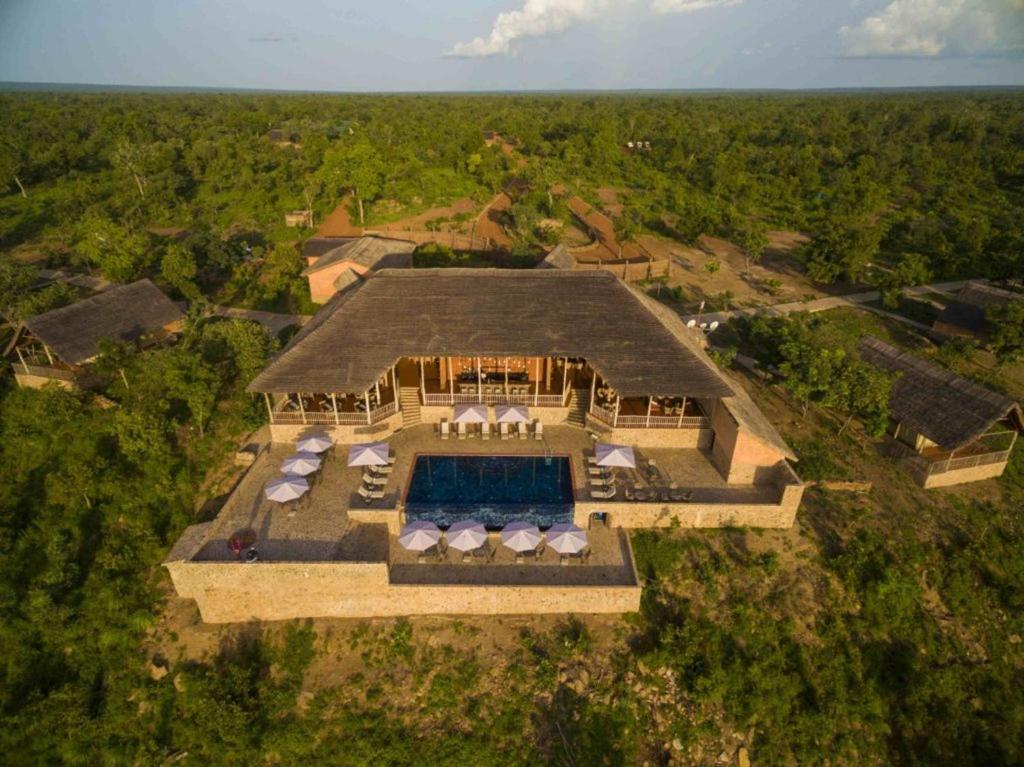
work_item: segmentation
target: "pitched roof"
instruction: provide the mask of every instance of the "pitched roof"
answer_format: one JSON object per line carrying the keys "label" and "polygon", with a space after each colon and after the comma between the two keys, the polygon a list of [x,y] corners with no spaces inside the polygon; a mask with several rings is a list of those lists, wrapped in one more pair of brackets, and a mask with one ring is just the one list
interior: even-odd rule
{"label": "pitched roof", "polygon": [[991,328],[986,316],[986,310],[991,307],[1004,305],[1014,300],[1024,300],[1024,294],[1011,292],[990,286],[983,283],[972,282],[963,287],[957,295],[957,299],[946,306],[934,321],[938,325],[945,325],[960,328],[977,333],[986,332]]}
{"label": "pitched roof", "polygon": [[576,260],[565,244],[559,244],[545,256],[545,257],[537,266],[538,268],[559,269],[571,270],[576,266]]}
{"label": "pitched roof", "polygon": [[740,430],[745,431],[767,445],[777,450],[784,456],[794,462],[799,459],[768,419],[760,410],[746,391],[734,378],[728,378],[734,392],[734,396],[722,398],[721,401],[735,420]]}
{"label": "pitched roof", "polygon": [[100,340],[131,341],[183,318],[184,313],[147,278],[127,285],[118,285],[78,302],[25,320],[23,324],[61,359],[70,364],[84,363],[99,354]]}
{"label": "pitched roof", "polygon": [[342,245],[353,241],[358,238],[350,237],[336,237],[314,236],[305,241],[302,248],[302,254],[303,258],[318,258],[328,252],[337,248]]}
{"label": "pitched roof", "polygon": [[403,268],[411,266],[411,256],[417,244],[404,240],[371,236],[364,236],[329,250],[302,273],[306,275],[319,271],[333,264],[348,260],[368,269],[385,268]]}
{"label": "pitched roof", "polygon": [[697,343],[682,336],[665,324],[633,290],[607,271],[470,269],[386,269],[357,287],[336,295],[248,387],[253,391],[270,392],[311,391],[364,392],[401,357],[428,356],[562,356],[586,358],[621,395],[628,396],[652,395],[722,397],[734,392]]}
{"label": "pitched roof", "polygon": [[893,385],[889,403],[891,416],[946,449],[953,450],[970,443],[986,431],[996,422],[1014,412],[1020,417],[1020,407],[1014,400],[907,352],[869,336],[860,341],[860,354],[867,362],[901,374]]}

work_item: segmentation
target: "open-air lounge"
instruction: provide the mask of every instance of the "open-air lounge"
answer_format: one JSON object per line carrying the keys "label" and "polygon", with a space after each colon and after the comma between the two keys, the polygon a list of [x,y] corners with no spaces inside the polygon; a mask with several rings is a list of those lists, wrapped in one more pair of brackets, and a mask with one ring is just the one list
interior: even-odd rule
{"label": "open-air lounge", "polygon": [[[804,488],[789,463],[795,457],[739,383],[726,376],[705,355],[700,334],[685,327],[676,315],[606,272],[441,269],[383,271],[333,298],[249,386],[267,400],[271,446],[257,460],[214,521],[190,528],[165,562],[180,595],[195,598],[206,621],[322,616],[370,616],[418,613],[620,612],[638,609],[640,589],[626,530],[639,527],[791,526]],[[299,509],[285,511],[260,492],[290,459],[312,433],[334,441]],[[256,532],[250,560],[228,545],[240,530]]]}

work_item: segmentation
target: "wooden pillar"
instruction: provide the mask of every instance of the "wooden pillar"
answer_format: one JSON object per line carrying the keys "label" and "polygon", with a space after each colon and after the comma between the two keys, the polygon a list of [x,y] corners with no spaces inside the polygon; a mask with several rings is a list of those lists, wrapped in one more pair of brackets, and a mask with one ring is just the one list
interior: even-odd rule
{"label": "wooden pillar", "polygon": [[367,424],[372,426],[372,412],[370,406],[369,394],[369,390],[364,391],[364,400],[366,405],[367,413]]}
{"label": "wooden pillar", "polygon": [[447,357],[448,370],[449,376],[449,384],[450,394],[452,399],[452,403],[454,403],[454,377],[452,361],[452,357]]}
{"label": "wooden pillar", "polygon": [[298,401],[301,417],[303,425],[306,425],[306,416],[301,392],[296,393]]}
{"label": "wooden pillar", "polygon": [[332,392],[330,396],[331,396],[332,405],[334,412],[334,416],[335,424],[338,425],[340,424],[340,416],[338,411],[338,407],[336,398],[336,394]]}
{"label": "wooden pillar", "polygon": [[509,362],[509,358],[506,356],[504,359],[504,393],[506,397],[509,395],[509,391],[508,386],[509,382],[508,377],[509,369],[508,371]]}
{"label": "wooden pillar", "polygon": [[446,359],[445,357],[439,357],[439,378],[440,388],[443,390],[447,384],[448,370],[445,363]]}
{"label": "wooden pillar", "polygon": [[377,400],[378,406],[380,406],[381,402],[379,379],[375,383],[375,393]]}
{"label": "wooden pillar", "polygon": [[270,422],[273,423],[273,410],[269,394],[264,391],[264,396],[265,402],[267,409]]}
{"label": "wooden pillar", "polygon": [[550,392],[551,388],[552,370],[552,358],[548,357],[544,358],[545,370],[545,385],[546,391]]}
{"label": "wooden pillar", "polygon": [[396,403],[396,411],[399,398],[398,392],[397,375],[397,363],[392,367],[391,374],[393,395]]}
{"label": "wooden pillar", "polygon": [[27,364],[24,359],[20,347],[16,347],[16,351],[19,359],[23,367],[25,373],[27,374],[29,373]]}
{"label": "wooden pillar", "polygon": [[482,402],[482,373],[480,361],[480,357],[476,357],[475,359],[478,376],[478,399]]}
{"label": "wooden pillar", "polygon": [[596,371],[593,371],[592,380],[591,390],[590,395],[590,402],[588,412],[592,412],[595,404],[596,387],[597,375]]}
{"label": "wooden pillar", "polygon": [[539,391],[541,375],[541,358],[535,358],[535,385],[534,406],[537,407],[539,400]]}
{"label": "wooden pillar", "polygon": [[613,428],[617,428],[617,421],[619,416],[619,412],[621,403],[621,396],[616,392],[615,411],[613,421]]}
{"label": "wooden pillar", "polygon": [[49,349],[47,345],[43,343],[43,347],[46,354],[48,360],[51,366],[54,366],[54,361]]}
{"label": "wooden pillar", "polygon": [[653,397],[648,394],[648,403],[646,419],[646,427],[650,429],[651,410],[652,412]]}
{"label": "wooden pillar", "polygon": [[677,428],[681,428],[683,423],[683,419],[685,415],[686,403],[687,403],[687,399],[684,395],[683,399],[678,422]]}
{"label": "wooden pillar", "polygon": [[419,358],[420,377],[420,381],[421,395],[422,401],[425,401],[425,374],[424,369],[423,358]]}

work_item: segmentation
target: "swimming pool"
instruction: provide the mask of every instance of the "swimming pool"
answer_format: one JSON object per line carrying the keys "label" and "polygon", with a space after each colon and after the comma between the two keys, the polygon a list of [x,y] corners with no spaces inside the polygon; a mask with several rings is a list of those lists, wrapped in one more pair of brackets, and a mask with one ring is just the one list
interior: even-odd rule
{"label": "swimming pool", "polygon": [[490,529],[499,529],[512,520],[524,520],[545,528],[557,523],[571,521],[573,508],[573,487],[570,463],[568,456],[419,455],[415,462],[406,497],[406,517],[408,521],[429,520],[444,528],[461,519],[472,517]]}

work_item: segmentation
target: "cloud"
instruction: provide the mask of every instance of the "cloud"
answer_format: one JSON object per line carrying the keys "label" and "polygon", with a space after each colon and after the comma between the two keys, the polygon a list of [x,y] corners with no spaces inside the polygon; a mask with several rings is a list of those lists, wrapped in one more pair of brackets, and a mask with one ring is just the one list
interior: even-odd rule
{"label": "cloud", "polygon": [[651,7],[652,11],[662,14],[671,13],[688,13],[718,7],[724,7],[738,5],[744,0],[653,0]]}
{"label": "cloud", "polygon": [[[562,32],[578,24],[596,19],[616,7],[639,5],[639,0],[525,0],[521,9],[499,13],[488,36],[475,38],[470,41],[457,43],[443,54],[450,57],[480,57],[511,53],[515,42],[521,39],[547,36]],[[721,6],[737,5],[744,0],[650,0],[650,11],[658,14],[691,12]]]}
{"label": "cloud", "polygon": [[843,26],[838,33],[846,56],[853,57],[931,57],[969,55],[993,49],[998,44],[1000,27],[1011,28],[1019,24],[1024,5],[1021,0],[894,0],[876,15],[869,16],[855,26]]}

